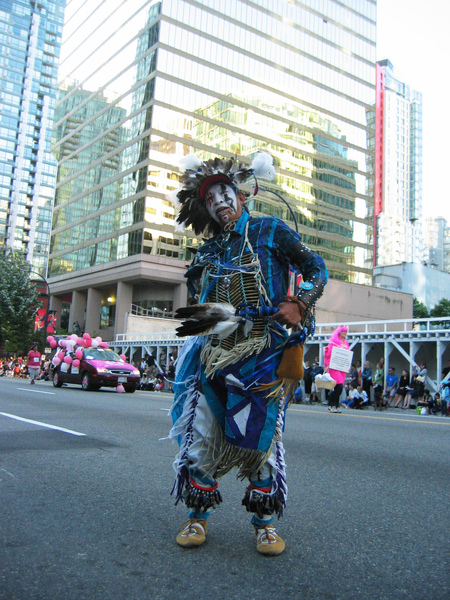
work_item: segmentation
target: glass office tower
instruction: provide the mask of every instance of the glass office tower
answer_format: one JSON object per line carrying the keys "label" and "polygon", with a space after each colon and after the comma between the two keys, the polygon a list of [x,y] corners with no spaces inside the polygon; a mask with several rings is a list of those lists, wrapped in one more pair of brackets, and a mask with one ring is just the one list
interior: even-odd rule
{"label": "glass office tower", "polygon": [[[95,307],[107,305],[107,296],[119,304],[117,281],[130,286],[126,297],[139,306],[150,308],[160,302],[169,310],[177,303],[175,290],[198,239],[187,231],[181,235],[174,226],[175,209],[166,195],[178,186],[178,161],[187,153],[196,153],[202,158],[237,155],[249,164],[257,151],[266,150],[273,155],[278,177],[272,182],[262,182],[264,188],[250,204],[253,214],[276,214],[294,227],[294,218],[306,244],[325,258],[332,277],[349,282],[370,283],[372,271],[364,264],[373,249],[366,242],[373,196],[368,192],[373,151],[367,148],[368,130],[366,115],[375,98],[375,60],[376,0],[230,0],[226,3],[213,0],[90,1],[88,6],[77,0],[68,5],[59,77],[59,97],[56,109],[53,150],[59,162],[48,274],[55,279],[59,295],[75,291],[75,313],[82,318],[81,304],[89,305],[89,294],[96,295]],[[125,264],[134,266],[132,281],[121,268]],[[98,271],[101,280],[89,276]],[[289,203],[290,211],[279,196]]]}
{"label": "glass office tower", "polygon": [[27,0],[3,0],[0,5],[0,245],[23,251],[34,270],[45,276],[47,267],[53,198],[56,179],[56,162],[50,151],[53,113],[56,95],[57,72],[66,0],[42,0],[38,2]]}

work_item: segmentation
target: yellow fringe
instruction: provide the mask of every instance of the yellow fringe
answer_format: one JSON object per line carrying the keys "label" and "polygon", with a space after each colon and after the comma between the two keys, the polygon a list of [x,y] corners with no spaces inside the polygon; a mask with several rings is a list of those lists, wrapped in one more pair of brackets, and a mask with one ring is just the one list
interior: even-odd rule
{"label": "yellow fringe", "polygon": [[272,390],[267,396],[268,403],[271,402],[276,402],[280,400],[282,396],[290,397],[289,403],[293,402],[292,401],[293,395],[299,384],[299,381],[281,377],[279,377],[272,382],[264,384],[258,384],[258,388],[264,391],[268,390]]}

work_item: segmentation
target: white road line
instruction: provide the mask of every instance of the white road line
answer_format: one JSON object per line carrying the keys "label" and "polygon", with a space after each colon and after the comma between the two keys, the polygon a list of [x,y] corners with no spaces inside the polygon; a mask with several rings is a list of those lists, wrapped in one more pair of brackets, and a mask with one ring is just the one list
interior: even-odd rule
{"label": "white road line", "polygon": [[85,436],[87,434],[74,431],[64,428],[32,420],[24,418],[14,415],[6,413],[0,412],[0,415],[13,419],[36,425],[47,428],[60,431],[77,436]]}
{"label": "white road line", "polygon": [[16,389],[24,391],[29,391],[27,392],[46,394],[51,395],[55,395],[55,392],[45,392],[41,390],[36,389],[22,388],[16,388]]}

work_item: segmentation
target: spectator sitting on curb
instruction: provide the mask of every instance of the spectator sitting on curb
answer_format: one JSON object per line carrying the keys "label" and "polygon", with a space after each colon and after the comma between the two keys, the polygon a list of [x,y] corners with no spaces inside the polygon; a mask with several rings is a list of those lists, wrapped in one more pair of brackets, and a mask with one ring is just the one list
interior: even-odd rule
{"label": "spectator sitting on curb", "polygon": [[354,382],[350,382],[349,388],[350,388],[346,399],[341,401],[340,404],[346,408],[357,408],[360,403],[360,397],[358,392],[357,387]]}
{"label": "spectator sitting on curb", "polygon": [[357,389],[358,392],[361,400],[359,407],[361,410],[364,406],[368,406],[370,404],[369,397],[367,393],[362,387],[363,386],[358,386]]}
{"label": "spectator sitting on curb", "polygon": [[300,385],[299,387],[297,387],[294,393],[294,398],[293,403],[298,404],[302,403],[303,399],[303,391]]}
{"label": "spectator sitting on curb", "polygon": [[385,389],[386,407],[390,407],[392,402],[394,401],[399,381],[398,377],[395,373],[395,368],[390,366],[386,380]]}
{"label": "spectator sitting on curb", "polygon": [[427,410],[426,414],[432,414],[431,410],[433,406],[433,398],[432,398],[428,389],[425,389],[424,392],[423,397],[419,399],[417,405],[417,409],[424,408]]}

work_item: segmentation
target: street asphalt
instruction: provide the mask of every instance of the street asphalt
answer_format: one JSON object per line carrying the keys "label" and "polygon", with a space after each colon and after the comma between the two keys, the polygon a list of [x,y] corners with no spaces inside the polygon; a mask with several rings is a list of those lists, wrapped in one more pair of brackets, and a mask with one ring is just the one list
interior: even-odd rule
{"label": "street asphalt", "polygon": [[177,447],[165,438],[171,426],[168,411],[173,395],[166,393],[119,394],[110,389],[84,393],[79,386],[56,388],[46,381],[31,386],[29,381],[2,377],[0,381],[0,600],[208,600],[212,597],[222,600],[446,600],[450,597],[449,574],[449,448],[450,418],[422,416],[413,411],[390,410],[383,412],[346,410],[341,414],[329,414],[325,406],[294,405],[289,409],[284,439],[288,472],[289,498],[284,518],[278,521],[278,531],[286,543],[286,553],[273,558],[258,555],[249,517],[241,503],[246,484],[230,473],[219,482],[224,502],[211,516],[206,545],[189,551],[175,545],[176,528],[187,518],[185,506],[175,506],[170,494],[174,479],[172,464]]}

